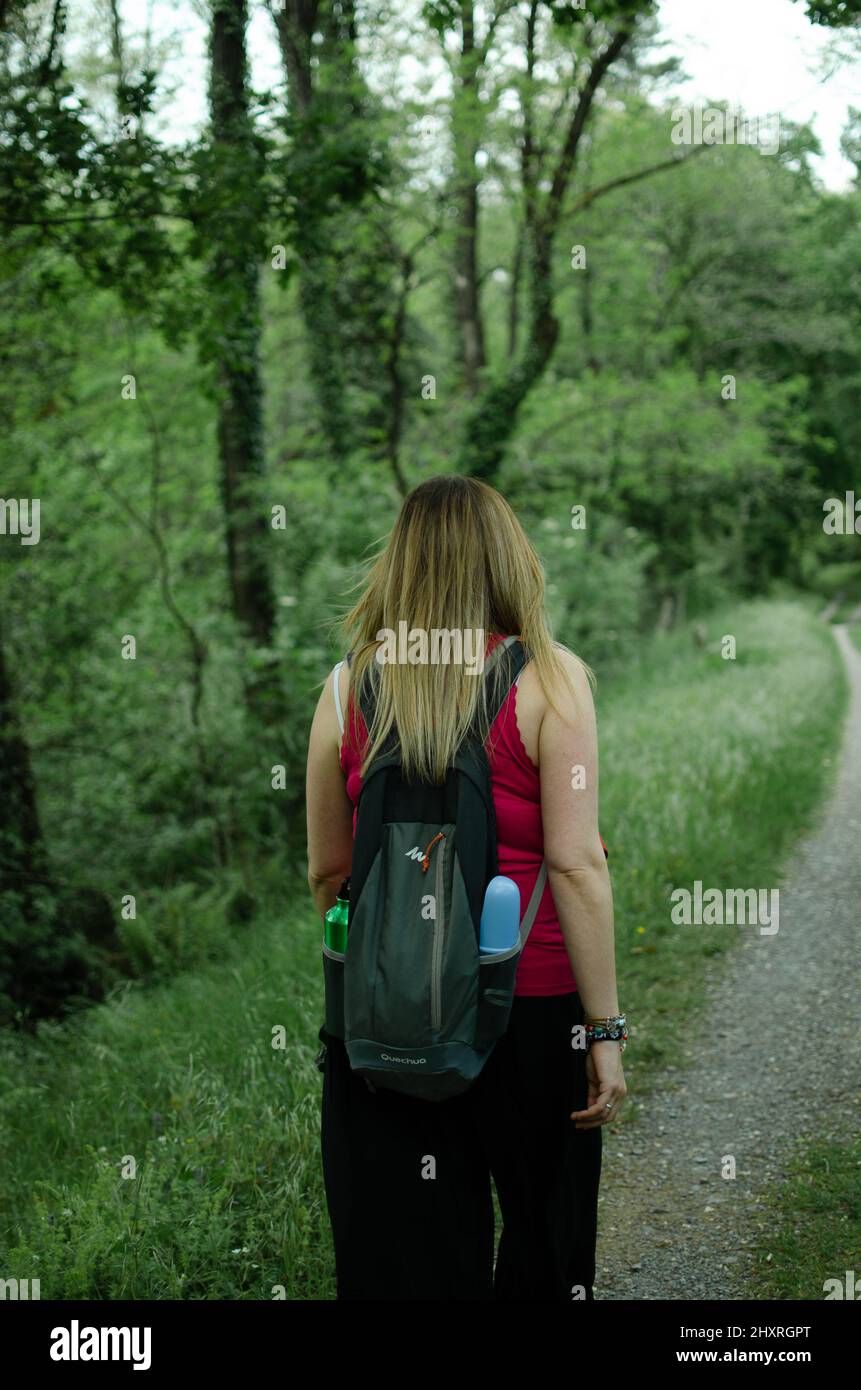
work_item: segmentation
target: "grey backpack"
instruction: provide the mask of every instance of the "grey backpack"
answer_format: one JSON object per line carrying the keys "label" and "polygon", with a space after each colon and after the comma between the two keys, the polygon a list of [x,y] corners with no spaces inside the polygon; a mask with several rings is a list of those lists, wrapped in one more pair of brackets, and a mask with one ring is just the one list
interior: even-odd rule
{"label": "grey backpack", "polygon": [[[543,862],[514,947],[502,954],[479,953],[479,927],[486,885],[498,872],[496,830],[489,761],[475,729],[461,747],[442,785],[406,781],[402,776],[400,756],[394,730],[368,770],[359,796],[351,873],[347,947],[343,954],[324,946],[325,1032],[344,1041],[350,1065],[370,1086],[439,1102],[466,1091],[474,1082],[508,1024],[518,961],[538,910],[546,882],[546,867]],[[508,637],[494,648],[484,666],[488,716],[492,722],[527,659],[519,638]],[[374,713],[373,673],[358,700],[368,728]]]}

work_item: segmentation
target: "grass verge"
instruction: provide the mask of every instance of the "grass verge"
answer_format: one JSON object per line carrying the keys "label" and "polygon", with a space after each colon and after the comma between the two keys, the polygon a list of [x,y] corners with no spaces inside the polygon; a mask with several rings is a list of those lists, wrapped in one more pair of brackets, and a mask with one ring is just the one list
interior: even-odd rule
{"label": "grass verge", "polygon": [[840,1142],[820,1142],[799,1146],[790,1163],[785,1183],[771,1192],[758,1222],[757,1251],[753,1273],[758,1298],[784,1300],[857,1299],[861,1294],[861,1265],[859,1259],[861,1228],[861,1140],[849,1138]]}

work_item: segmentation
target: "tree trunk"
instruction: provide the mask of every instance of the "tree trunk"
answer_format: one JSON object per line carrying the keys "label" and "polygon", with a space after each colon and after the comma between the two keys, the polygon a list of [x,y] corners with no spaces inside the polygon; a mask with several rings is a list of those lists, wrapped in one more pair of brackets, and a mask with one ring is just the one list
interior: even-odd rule
{"label": "tree trunk", "polygon": [[[299,302],[308,342],[310,373],[320,411],[320,424],[337,469],[341,466],[354,447],[354,422],[348,407],[348,390],[340,320],[333,292],[333,279],[339,272],[328,219],[314,204],[313,199],[300,196],[297,209],[296,248],[299,260]],[[313,162],[318,136],[313,118],[315,103],[315,80],[312,56],[320,60],[319,48],[312,40],[323,19],[321,0],[286,0],[272,12],[287,81],[290,110],[295,122],[295,136],[307,164]]]}
{"label": "tree trunk", "polygon": [[[370,221],[364,190],[349,182],[374,177],[373,116],[367,111],[370,100],[355,54],[357,29],[353,0],[286,0],[277,8],[270,4],[284,67],[299,167],[309,179],[308,196],[298,187],[295,242],[299,265],[299,303],[307,338],[310,378],[318,403],[320,424],[338,475],[349,456],[360,448],[389,463],[399,492],[407,486],[390,443],[400,435],[401,392],[390,370],[389,327],[391,305],[397,291],[389,230]],[[341,133],[346,146],[367,160],[365,172],[356,163],[343,190],[330,186],[327,197],[321,199],[314,170],[326,158],[320,147],[321,134],[334,129]]]}
{"label": "tree trunk", "polygon": [[234,614],[247,635],[258,645],[271,646],[275,627],[275,604],[266,559],[269,533],[258,490],[264,472],[261,385],[258,354],[260,330],[258,269],[255,257],[261,222],[257,196],[263,173],[254,144],[248,107],[245,37],[247,21],[246,0],[213,0],[210,48],[211,67],[209,99],[219,192],[217,217],[212,219],[211,232],[215,239],[210,281],[218,417],[217,430],[231,600]]}
{"label": "tree trunk", "polygon": [[553,251],[564,200],[576,168],[580,141],[601,80],[620,54],[631,34],[623,27],[593,59],[586,81],[581,89],[550,178],[548,192],[543,191],[546,179],[534,137],[531,84],[534,69],[537,4],[533,4],[528,18],[526,47],[527,77],[525,85],[521,163],[524,205],[526,270],[529,306],[527,341],[509,369],[480,393],[465,428],[459,459],[460,470],[493,483],[496,477],[524,400],[542,376],[552,356],[559,334],[559,322],[554,312]]}
{"label": "tree trunk", "polygon": [[464,378],[468,393],[473,396],[478,392],[480,373],[486,363],[484,331],[479,297],[478,256],[479,184],[476,163],[480,137],[482,115],[478,87],[478,77],[481,61],[475,42],[474,6],[471,0],[461,0],[462,43],[458,79],[453,100],[452,129],[454,164],[454,194],[457,212],[454,259],[454,300]]}
{"label": "tree trunk", "polygon": [[466,426],[460,457],[460,470],[487,481],[493,481],[498,472],[509,440],[513,434],[521,405],[542,375],[553,354],[559,332],[559,324],[553,309],[553,286],[551,262],[551,242],[543,233],[530,230],[527,234],[527,273],[529,289],[529,332],[526,344],[507,373],[488,387],[482,393]]}

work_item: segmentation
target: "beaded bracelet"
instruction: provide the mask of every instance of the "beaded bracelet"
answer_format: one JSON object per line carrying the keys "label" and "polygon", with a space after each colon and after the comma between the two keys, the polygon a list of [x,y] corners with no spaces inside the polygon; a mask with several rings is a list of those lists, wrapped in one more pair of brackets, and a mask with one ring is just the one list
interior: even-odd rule
{"label": "beaded bracelet", "polygon": [[585,1024],[587,1047],[596,1042],[609,1041],[619,1041],[620,1051],[624,1051],[627,1044],[628,1034],[625,1015],[605,1018],[587,1019]]}

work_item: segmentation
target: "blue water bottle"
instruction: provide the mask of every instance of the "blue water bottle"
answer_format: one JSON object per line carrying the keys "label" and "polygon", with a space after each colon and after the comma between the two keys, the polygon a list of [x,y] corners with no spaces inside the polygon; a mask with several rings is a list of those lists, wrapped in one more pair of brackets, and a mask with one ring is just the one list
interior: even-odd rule
{"label": "blue water bottle", "polygon": [[512,949],[517,943],[520,926],[520,891],[516,883],[509,877],[498,875],[491,879],[486,890],[480,924],[479,949],[482,954],[500,953]]}

